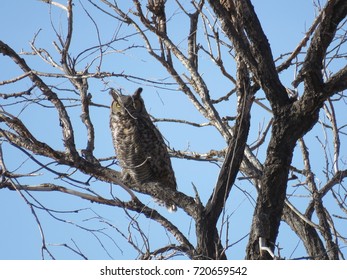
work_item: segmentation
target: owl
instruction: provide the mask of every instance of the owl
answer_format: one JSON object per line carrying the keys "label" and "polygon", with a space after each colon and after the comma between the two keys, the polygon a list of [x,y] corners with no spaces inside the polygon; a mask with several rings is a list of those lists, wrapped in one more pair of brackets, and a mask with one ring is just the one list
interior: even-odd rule
{"label": "owl", "polygon": [[[142,88],[138,88],[132,96],[120,94],[113,89],[109,90],[113,99],[111,107],[110,120],[110,125],[114,146],[119,163],[122,169],[122,177],[127,182],[133,182],[138,185],[147,184],[154,188],[168,188],[176,191],[177,187],[175,176],[165,142],[161,134],[151,120],[149,115],[146,110],[143,100],[141,96]],[[166,198],[164,202],[157,199],[158,204],[165,205],[170,212],[178,210],[176,206],[173,202]]]}

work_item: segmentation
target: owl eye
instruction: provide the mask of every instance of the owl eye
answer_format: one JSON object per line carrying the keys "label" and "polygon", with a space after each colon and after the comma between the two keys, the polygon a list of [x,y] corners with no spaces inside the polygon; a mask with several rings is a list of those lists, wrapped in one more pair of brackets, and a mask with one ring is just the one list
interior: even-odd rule
{"label": "owl eye", "polygon": [[112,104],[112,111],[119,111],[119,110],[121,106],[118,102],[114,101]]}

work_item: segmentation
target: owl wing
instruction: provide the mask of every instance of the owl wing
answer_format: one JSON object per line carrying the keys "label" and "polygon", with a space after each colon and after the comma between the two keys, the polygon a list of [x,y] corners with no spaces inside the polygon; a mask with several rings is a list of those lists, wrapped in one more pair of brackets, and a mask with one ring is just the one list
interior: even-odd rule
{"label": "owl wing", "polygon": [[152,122],[149,117],[149,116],[144,118],[139,118],[137,127],[139,128],[139,136],[142,142],[141,149],[138,153],[139,157],[143,159],[143,168],[142,173],[149,177],[144,179],[158,182],[162,183],[163,187],[168,187],[176,190],[176,182],[169,155],[163,138],[160,132],[157,128]]}

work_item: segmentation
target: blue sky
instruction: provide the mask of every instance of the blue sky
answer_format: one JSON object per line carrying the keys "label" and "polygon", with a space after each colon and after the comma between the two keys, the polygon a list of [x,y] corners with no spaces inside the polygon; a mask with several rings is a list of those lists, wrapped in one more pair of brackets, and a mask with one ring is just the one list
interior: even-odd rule
{"label": "blue sky", "polygon": [[[88,202],[61,194],[45,193],[34,193],[34,197],[46,207],[60,211],[54,215],[69,222],[59,222],[43,211],[37,210],[50,249],[58,259],[74,259],[79,257],[59,244],[77,245],[85,255],[93,259],[135,259],[137,254],[118,232],[107,225],[111,224],[118,227],[126,234],[129,220],[121,210],[99,205],[92,205]],[[17,51],[30,51],[29,43],[38,32],[37,45],[50,51],[58,61],[59,57],[55,51],[51,41],[56,40],[52,26],[65,34],[65,13],[53,6],[51,13],[48,5],[36,0],[4,0],[0,12],[0,20],[3,27],[0,31],[0,39]],[[298,44],[313,21],[316,12],[311,0],[280,1],[276,0],[253,0],[254,5],[272,48],[274,57],[292,51]],[[34,218],[25,202],[18,193],[0,189],[0,219],[2,226],[0,233],[0,259],[40,259],[41,236]],[[199,123],[206,122],[184,95],[175,90],[175,85],[165,88],[153,88],[150,83],[141,82],[137,84],[121,79],[106,79],[112,87],[123,88],[125,93],[131,93],[139,86],[145,87],[143,95],[147,109],[151,114],[157,117],[184,119]],[[214,128],[194,128],[180,124],[159,123],[158,126],[169,143],[177,150],[188,150],[201,153],[224,148],[226,143]],[[170,81],[168,74],[141,49],[137,49],[125,53],[111,54],[104,57],[101,71],[121,72],[153,80],[166,79]],[[197,187],[204,203],[209,198],[220,169],[214,164],[172,159],[180,191],[193,196],[192,182]],[[19,107],[10,107],[11,114],[19,115],[37,138],[47,141],[55,149],[63,149],[59,121],[55,113],[37,105],[24,103]],[[231,244],[242,238],[248,233],[253,212],[254,202],[246,193],[255,198],[255,189],[243,180],[237,182],[231,193],[226,210],[229,217],[231,233],[229,237]],[[76,54],[89,47],[97,44],[97,31],[93,23],[82,9],[80,2],[76,2],[75,7],[74,35],[71,50]],[[95,153],[97,157],[106,157],[114,155],[108,123],[108,108],[94,108],[90,111],[97,135]],[[112,19],[94,9],[86,1],[82,3],[94,18],[100,29],[100,39],[104,42],[109,41],[118,29],[120,37],[130,33],[123,25],[120,29]],[[205,56],[199,57],[204,78],[208,84],[212,97],[218,97],[232,88],[231,83],[221,78],[217,72],[210,72],[211,64]],[[20,167],[21,172],[33,170],[32,163],[22,154],[5,144],[3,148],[7,159],[6,164],[10,170]],[[281,225],[280,244],[284,249],[281,253],[288,257],[293,251],[295,256],[302,256],[306,253],[300,246],[296,249],[298,241],[291,233],[286,225]],[[180,227],[182,231],[194,242],[194,224],[180,209],[175,215],[166,213],[147,198],[148,202]],[[153,222],[141,217],[139,219],[153,246],[165,245],[171,237],[164,232]],[[177,43],[185,44],[187,26],[182,14],[176,14],[169,10],[174,15],[169,29]],[[76,133],[76,145],[80,150],[86,144],[85,129],[80,120],[79,107],[70,107],[69,111]],[[254,108],[249,144],[257,140],[259,127],[265,125],[270,116],[259,108]],[[92,80],[89,89],[92,93],[94,102],[108,106],[110,99],[102,82],[97,80]],[[15,65],[7,59],[0,57],[0,80],[11,78],[20,73]],[[247,237],[242,241],[229,250],[230,258],[243,259]],[[58,71],[47,66],[37,58],[26,57],[28,64],[35,69],[42,71]],[[31,84],[27,80],[15,85],[0,87],[0,92],[14,92]],[[124,41],[117,42],[116,47],[121,50],[130,44],[142,44],[138,37],[133,36]],[[108,185],[94,181],[90,187],[107,196],[111,190]],[[289,87],[294,75],[294,69],[290,69],[281,74],[282,82]],[[306,139],[318,149],[319,145],[314,138],[323,132],[318,127]],[[223,114],[231,115],[230,111],[235,111],[235,105],[231,102],[219,107]],[[56,177],[40,170],[45,181],[55,181]],[[63,88],[69,86],[65,80],[54,82],[57,87]],[[81,70],[92,57],[86,57],[78,66]],[[264,161],[265,147],[258,151],[259,158]],[[36,183],[38,178],[29,178],[21,183]],[[125,197],[120,189],[113,187],[113,193]],[[231,59],[226,67],[235,75]],[[93,234],[82,229],[81,225],[95,230]],[[108,248],[108,253],[100,247],[99,240]],[[301,156],[297,156],[294,159],[300,167]],[[78,210],[78,214],[62,212],[70,210]],[[66,170],[66,168],[55,166],[57,170]],[[317,170],[322,169],[317,160]]]}

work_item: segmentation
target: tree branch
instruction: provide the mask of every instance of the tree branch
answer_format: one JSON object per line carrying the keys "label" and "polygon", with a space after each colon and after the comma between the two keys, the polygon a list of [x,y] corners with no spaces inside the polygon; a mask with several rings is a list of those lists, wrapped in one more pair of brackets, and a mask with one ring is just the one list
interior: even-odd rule
{"label": "tree branch", "polygon": [[75,146],[74,138],[74,134],[71,122],[64,105],[60,99],[58,98],[57,94],[52,91],[43,81],[40,77],[33,73],[31,69],[27,64],[15,51],[6,44],[0,40],[0,53],[11,58],[23,71],[23,72],[28,73],[30,78],[35,85],[39,88],[50,102],[54,105],[57,110],[62,127],[62,131],[64,139],[64,143],[68,153],[73,159],[78,157],[78,153]]}
{"label": "tree branch", "polygon": [[190,255],[194,255],[194,248],[191,244],[175,225],[158,213],[157,211],[146,206],[142,203],[136,198],[128,202],[123,202],[117,199],[107,199],[101,196],[97,195],[93,195],[83,192],[66,188],[65,187],[49,183],[45,184],[35,185],[31,186],[27,185],[15,185],[15,188],[12,184],[8,185],[6,182],[0,183],[0,189],[6,187],[10,189],[19,191],[42,192],[49,192],[53,191],[60,192],[70,195],[78,197],[93,202],[110,206],[115,206],[121,208],[127,209],[144,215],[144,216],[157,222],[170,232],[180,243],[180,249],[184,252]]}
{"label": "tree branch", "polygon": [[[326,98],[328,96],[320,96],[322,93],[322,88],[323,80],[322,76],[323,62],[326,52],[334,37],[339,24],[347,15],[347,2],[343,0],[331,0],[333,1],[328,1],[322,13],[323,15],[319,26],[316,30],[314,34],[302,67],[296,79],[292,84],[296,88],[300,82],[304,80],[306,87],[314,89],[314,91],[310,90],[306,94],[316,102],[320,103],[322,98]],[[320,95],[314,96],[313,92],[320,92]]]}
{"label": "tree branch", "polygon": [[347,66],[346,66],[340,70],[328,79],[329,80],[325,83],[323,91],[324,92],[326,93],[326,96],[331,96],[336,93],[347,89]]}
{"label": "tree branch", "polygon": [[[256,78],[257,81],[264,91],[271,105],[272,109],[275,113],[280,107],[289,103],[289,99],[287,94],[285,88],[280,81],[273,59],[270,46],[261,26],[250,0],[235,0],[233,9],[230,9],[228,1],[224,1],[224,5],[217,1],[208,1],[222,24],[223,31],[224,31],[233,44],[237,53],[242,56]],[[233,10],[236,10],[237,15],[235,15]],[[238,21],[237,28],[234,27]]]}
{"label": "tree branch", "polygon": [[293,230],[301,239],[311,259],[328,260],[328,258],[325,247],[318,234],[315,228],[306,222],[302,219],[293,211],[290,208],[286,203],[283,210],[283,219]]}
{"label": "tree branch", "polygon": [[237,89],[239,98],[238,105],[238,111],[236,121],[233,130],[233,137],[230,141],[223,165],[220,172],[215,189],[206,206],[206,215],[208,218],[208,222],[213,225],[216,224],[222,210],[223,209],[232,186],[239,171],[247,141],[250,124],[250,112],[253,99],[253,95],[250,84],[250,79],[246,64],[241,57],[238,57]]}

